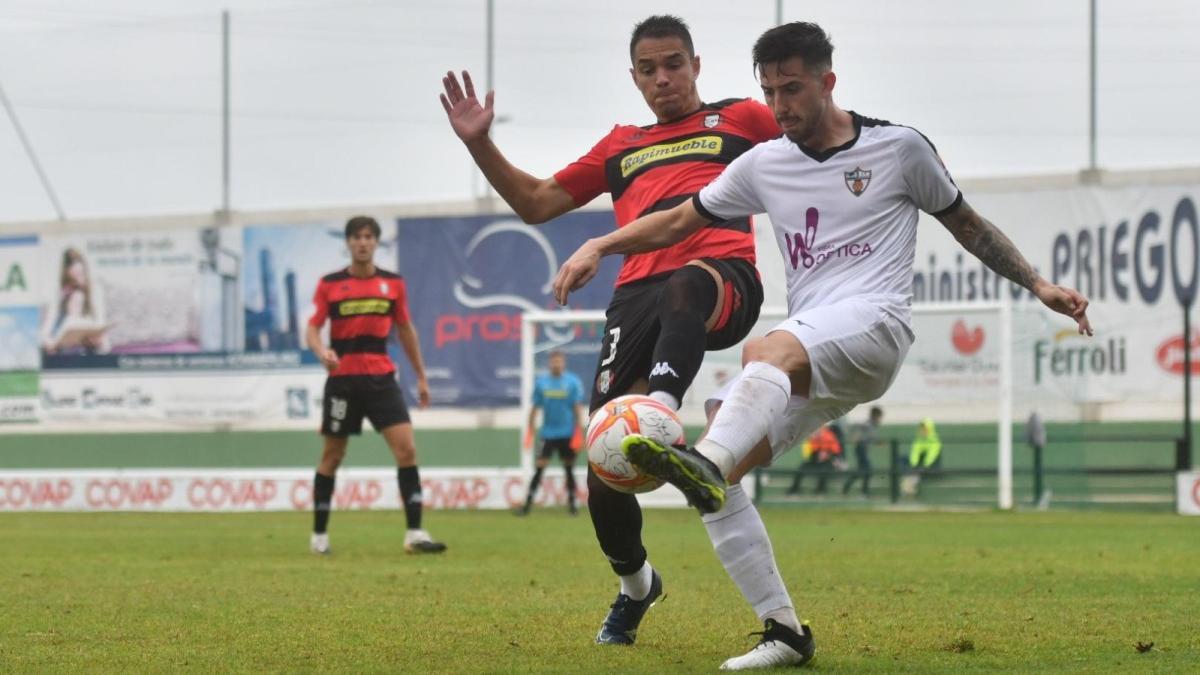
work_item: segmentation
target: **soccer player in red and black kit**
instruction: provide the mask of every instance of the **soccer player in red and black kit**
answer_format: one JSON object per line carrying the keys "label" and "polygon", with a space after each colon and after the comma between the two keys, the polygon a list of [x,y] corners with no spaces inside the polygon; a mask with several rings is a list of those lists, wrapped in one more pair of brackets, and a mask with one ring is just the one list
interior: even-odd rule
{"label": "soccer player in red and black kit", "polygon": [[[433,540],[421,526],[423,504],[412,423],[396,378],[396,368],[385,347],[393,327],[417,378],[418,401],[421,408],[429,405],[430,394],[417,334],[409,319],[405,281],[400,275],[380,269],[372,262],[382,230],[375,219],[364,216],[350,218],[345,227],[345,240],[352,259],[350,266],[321,278],[314,295],[315,310],[307,326],[306,343],[329,373],[324,392],[321,432],[324,438],[323,454],[313,480],[314,526],[310,547],[314,553],[327,554],[331,551],[327,531],[337,470],[345,456],[349,436],[361,434],[364,415],[386,440],[398,464],[397,479],[408,525],[403,547],[410,553],[441,553],[447,546]],[[330,325],[331,347],[325,346],[319,333],[328,318]]]}
{"label": "soccer player in red and black kit", "polygon": [[[617,125],[582,157],[549,178],[537,178],[511,165],[487,135],[494,118],[492,91],[481,105],[466,71],[461,86],[454,72],[444,77],[442,102],[453,128],[494,188],[526,223],[541,223],[585,204],[604,192],[611,192],[618,228],[647,213],[668,209],[687,200],[752,145],[781,135],[771,110],[751,99],[731,99],[704,104],[695,86],[700,67],[687,26],[674,16],[652,16],[635,26],[630,43],[631,77],[657,121],[647,126]],[[756,322],[762,299],[762,286],[754,266],[755,246],[749,218],[713,223],[669,249],[625,257],[607,313],[605,336],[591,396],[592,411],[619,395],[644,392],[675,409],[697,373],[705,351],[728,348],[744,338]],[[649,564],[641,538],[642,516],[636,497],[611,489],[588,471],[589,510],[600,546],[621,581],[621,589],[595,640],[601,644],[633,644],[643,614],[662,593],[662,578]],[[720,561],[760,616],[795,610],[763,598],[788,597],[774,563],[748,565],[745,550],[770,550],[771,545],[760,517],[748,497],[736,484],[729,489],[726,508],[703,519]]]}

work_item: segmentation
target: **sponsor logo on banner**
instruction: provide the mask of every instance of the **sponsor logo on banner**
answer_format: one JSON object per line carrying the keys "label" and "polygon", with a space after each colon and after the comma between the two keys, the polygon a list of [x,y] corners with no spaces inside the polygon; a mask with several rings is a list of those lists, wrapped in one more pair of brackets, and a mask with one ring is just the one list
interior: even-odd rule
{"label": "sponsor logo on banner", "polygon": [[[613,228],[612,212],[581,212],[563,214],[545,227],[532,228],[510,216],[455,216],[399,219],[400,236],[409,244],[399,249],[398,266],[413,286],[410,297],[421,299],[409,307],[412,322],[428,351],[424,355],[434,401],[437,405],[474,407],[517,404],[520,396],[522,313],[546,312],[558,306],[551,295],[552,283],[561,262],[588,239],[603,235]],[[569,369],[589,381],[594,378],[598,327],[590,322],[537,323],[533,337],[535,355],[558,348],[567,354]],[[572,294],[570,309],[602,309],[608,302],[621,265],[619,258],[606,259],[592,283]],[[405,397],[411,401],[415,389],[405,380]]]}
{"label": "sponsor logo on banner", "polygon": [[68,503],[75,491],[74,483],[68,479],[0,478],[0,511],[9,510],[50,510],[62,507]]}
{"label": "sponsor logo on banner", "polygon": [[36,421],[38,416],[38,407],[35,399],[22,400],[20,399],[10,400],[0,399],[0,423]]}
{"label": "sponsor logo on banner", "polygon": [[119,388],[110,388],[86,386],[76,392],[56,393],[44,388],[41,393],[42,408],[49,411],[69,409],[74,410],[97,410],[110,409],[133,410],[153,407],[155,403],[154,398],[137,387]]}
{"label": "sponsor logo on banner", "polygon": [[960,319],[953,324],[951,336],[951,342],[957,352],[965,356],[973,355],[982,348],[985,340],[985,332],[981,326],[969,328],[964,320]]}
{"label": "sponsor logo on banner", "polygon": [[521,314],[515,313],[462,314],[445,313],[439,316],[435,325],[435,346],[439,348],[454,342],[470,342],[478,339],[487,342],[519,342],[521,333]]}
{"label": "sponsor logo on banner", "polygon": [[309,393],[307,388],[297,388],[293,387],[286,390],[287,410],[287,416],[291,419],[299,419],[308,418],[310,414],[309,399]]}
{"label": "sponsor logo on banner", "polygon": [[1184,515],[1200,515],[1200,470],[1190,472],[1180,472],[1176,474],[1176,499],[1177,511]]}
{"label": "sponsor logo on banner", "polygon": [[315,370],[310,373],[262,372],[246,375],[217,372],[172,373],[168,376],[145,373],[100,377],[85,373],[67,374],[59,373],[41,378],[38,405],[42,422],[54,425],[58,430],[118,431],[178,428],[180,424],[217,426],[236,425],[240,428],[269,429],[308,428],[314,405],[318,407],[323,373]]}
{"label": "sponsor logo on banner", "polygon": [[[296,469],[253,470],[237,469],[197,469],[193,470],[29,471],[0,472],[0,512],[11,511],[306,511],[312,508],[312,471]],[[423,506],[430,509],[510,509],[524,502],[528,477],[518,469],[475,468],[429,469],[422,472]],[[332,501],[336,510],[398,509],[402,505],[394,475],[385,470],[343,469]],[[539,505],[566,505],[567,499],[565,477],[553,469],[544,477],[537,501]],[[683,495],[670,486],[638,497],[643,506],[685,507]],[[577,489],[578,500],[586,502],[586,487]],[[743,484],[753,494],[752,479]]]}
{"label": "sponsor logo on banner", "polygon": [[944,341],[909,356],[909,362],[917,368],[921,375],[921,383],[923,387],[940,390],[983,390],[993,386],[999,379],[999,362],[997,356],[984,350],[987,333],[982,325],[971,325],[968,319],[960,316],[947,319],[948,323],[941,329]]}
{"label": "sponsor logo on banner", "polygon": [[0,236],[0,307],[11,306],[28,306],[33,307],[41,304],[42,300],[37,294],[37,281],[40,276],[37,272],[37,266],[35,262],[39,239],[37,235],[21,235],[17,236]]}
{"label": "sponsor logo on banner", "polygon": [[29,291],[29,284],[21,263],[17,262],[10,263],[6,272],[0,267],[0,293],[6,293],[4,294]]}
{"label": "sponsor logo on banner", "polygon": [[1066,329],[1056,333],[1052,339],[1040,339],[1034,342],[1034,384],[1040,384],[1045,378],[1068,378],[1125,374],[1127,370],[1126,341],[1124,335],[1106,339],[1082,337],[1075,329]]}
{"label": "sponsor logo on banner", "polygon": [[1157,349],[1155,355],[1156,361],[1163,370],[1170,373],[1180,375],[1184,373],[1184,363],[1185,349],[1190,350],[1191,370],[1193,375],[1200,374],[1200,332],[1193,334],[1190,345],[1186,344],[1182,335],[1170,338],[1161,343]]}

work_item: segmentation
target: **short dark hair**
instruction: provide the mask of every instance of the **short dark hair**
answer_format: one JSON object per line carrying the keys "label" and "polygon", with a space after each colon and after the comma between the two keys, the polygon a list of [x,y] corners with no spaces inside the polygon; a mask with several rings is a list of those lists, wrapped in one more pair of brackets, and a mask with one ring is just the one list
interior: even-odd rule
{"label": "short dark hair", "polygon": [[671,15],[653,15],[635,25],[632,33],[629,47],[631,62],[635,60],[635,48],[638,42],[645,38],[659,38],[676,37],[681,40],[689,56],[695,57],[693,42],[688,26],[681,18]]}
{"label": "short dark hair", "polygon": [[349,240],[353,236],[363,229],[369,229],[377,240],[381,237],[381,228],[377,221],[373,218],[368,216],[356,216],[349,219],[345,226],[345,239]]}
{"label": "short dark hair", "polygon": [[829,37],[819,25],[809,22],[791,22],[774,27],[763,33],[756,42],[752,51],[753,67],[757,73],[767,63],[780,63],[794,57],[802,58],[806,67],[810,72],[821,73],[832,70],[832,59],[833,45]]}
{"label": "short dark hair", "polygon": [[869,413],[871,417],[883,417],[883,409],[878,406],[871,406]]}

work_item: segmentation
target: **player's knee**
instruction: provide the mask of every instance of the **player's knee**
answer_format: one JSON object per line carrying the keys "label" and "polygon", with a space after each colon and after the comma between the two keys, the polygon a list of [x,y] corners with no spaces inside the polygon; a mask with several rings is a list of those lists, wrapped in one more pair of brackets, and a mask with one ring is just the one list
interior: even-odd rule
{"label": "player's knee", "polygon": [[338,468],[344,459],[346,454],[345,448],[326,448],[323,450],[321,462],[323,468],[330,469],[334,469]]}
{"label": "player's knee", "polygon": [[769,364],[790,374],[794,374],[802,372],[810,366],[807,352],[801,343],[789,334],[776,332],[764,337],[751,339],[744,345],[742,355],[742,367],[752,362],[760,362]]}
{"label": "player's knee", "polygon": [[410,466],[415,464],[416,458],[416,449],[414,444],[401,444],[393,448],[393,453],[398,465],[405,466]]}
{"label": "player's knee", "polygon": [[716,273],[706,266],[702,266],[694,261],[673,272],[664,285],[660,298],[659,315],[676,312],[695,313],[701,315],[702,320],[715,309],[719,288],[719,277],[715,277]]}
{"label": "player's knee", "polygon": [[548,459],[543,458],[539,458],[535,460],[535,467],[538,469],[544,469],[548,464]]}
{"label": "player's knee", "polygon": [[779,360],[779,356],[776,351],[764,336],[748,340],[745,344],[742,351],[742,363],[743,367],[752,362],[761,362],[780,367]]}

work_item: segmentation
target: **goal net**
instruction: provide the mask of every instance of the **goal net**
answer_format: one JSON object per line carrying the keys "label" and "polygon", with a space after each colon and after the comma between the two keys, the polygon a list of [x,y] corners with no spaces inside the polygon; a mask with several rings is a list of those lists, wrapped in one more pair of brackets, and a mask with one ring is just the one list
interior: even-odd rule
{"label": "goal net", "polygon": [[[977,476],[941,484],[960,491],[946,501],[1012,508],[1014,501],[1014,422],[1021,423],[1035,410],[1046,420],[1077,421],[1087,418],[1086,404],[1076,403],[1087,398],[1082,392],[1061,390],[1037,381],[1037,341],[1058,329],[1069,329],[1063,318],[1027,304],[1016,307],[1006,302],[922,304],[913,307],[912,324],[917,337],[889,391],[879,400],[861,405],[847,416],[845,427],[864,421],[872,404],[885,410],[885,434],[900,441],[900,451],[905,461],[918,422],[931,417],[942,430],[945,466],[956,469],[970,467]],[[545,371],[547,354],[556,350],[566,353],[569,370],[579,375],[589,393],[594,384],[603,334],[603,311],[569,311],[532,312],[523,316],[521,421],[527,419],[535,372]],[[693,439],[705,423],[704,401],[741,370],[741,345],[708,354],[690,390],[683,400],[680,414]],[[765,307],[750,337],[762,336],[787,317],[783,308]],[[1029,481],[1029,454],[1019,442],[1018,471],[1021,491]],[[792,468],[800,463],[800,452],[790,452],[776,460],[776,468]],[[887,469],[887,448],[875,448],[874,469]],[[531,467],[532,457],[524,452],[521,466]],[[1019,381],[1014,382],[1014,372],[1023,373]]]}

